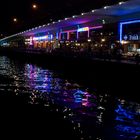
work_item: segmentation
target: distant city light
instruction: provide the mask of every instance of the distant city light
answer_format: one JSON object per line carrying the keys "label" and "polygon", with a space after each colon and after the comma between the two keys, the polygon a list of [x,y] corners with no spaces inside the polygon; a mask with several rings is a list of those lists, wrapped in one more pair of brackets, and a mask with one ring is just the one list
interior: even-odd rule
{"label": "distant city light", "polygon": [[91,39],[86,40],[89,42],[91,42]]}
{"label": "distant city light", "polygon": [[103,39],[100,40],[103,42],[107,41],[103,38]]}
{"label": "distant city light", "polygon": [[81,15],[84,15],[86,13],[81,13]]}
{"label": "distant city light", "polygon": [[121,5],[125,2],[119,2],[119,5]]}
{"label": "distant city light", "polygon": [[17,22],[17,18],[13,18],[13,21],[16,22]]}
{"label": "distant city light", "polygon": [[37,5],[35,4],[33,4],[32,7],[33,9],[37,9]]}
{"label": "distant city light", "polygon": [[102,23],[105,24],[105,20],[102,20]]}

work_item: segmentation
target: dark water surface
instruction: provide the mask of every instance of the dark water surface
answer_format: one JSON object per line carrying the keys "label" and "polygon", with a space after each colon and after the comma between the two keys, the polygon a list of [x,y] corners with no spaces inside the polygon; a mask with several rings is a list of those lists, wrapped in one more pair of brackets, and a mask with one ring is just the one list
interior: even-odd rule
{"label": "dark water surface", "polygon": [[0,116],[1,116],[0,120],[1,134],[6,133],[5,137],[9,136],[9,134],[11,138],[20,137],[18,136],[28,139],[29,137],[33,138],[44,139],[65,139],[86,140],[90,139],[95,140],[130,140],[139,139],[140,133],[140,103],[113,96],[107,93],[99,93],[95,88],[91,89],[88,87],[84,87],[80,85],[74,81],[68,80],[64,78],[62,73],[40,67],[33,64],[23,63],[19,61],[12,60],[5,56],[0,56]]}

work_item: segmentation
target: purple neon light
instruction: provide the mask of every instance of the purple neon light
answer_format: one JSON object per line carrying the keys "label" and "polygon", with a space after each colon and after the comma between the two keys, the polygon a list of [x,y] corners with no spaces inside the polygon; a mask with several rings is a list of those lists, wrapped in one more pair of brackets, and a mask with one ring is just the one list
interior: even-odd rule
{"label": "purple neon light", "polygon": [[94,27],[89,27],[89,29],[98,29],[104,27],[102,26],[92,26]]}
{"label": "purple neon light", "polygon": [[[86,29],[88,28],[88,30],[85,30],[85,31],[88,31],[88,37],[89,37],[89,31],[90,29],[98,29],[104,27],[100,25],[101,26],[83,27],[83,28],[75,29],[75,30],[66,30],[66,31],[62,31],[60,32],[59,40],[61,38],[61,35],[62,33],[67,33],[68,36],[67,38],[69,40],[69,34],[70,32],[77,32],[77,39],[78,39],[79,35],[78,35],[78,32],[80,32],[80,30],[79,29],[83,29],[86,28]],[[81,31],[82,31],[82,30]],[[84,31],[84,30],[83,30]]]}
{"label": "purple neon light", "polygon": [[76,32],[77,30],[76,28],[75,30],[70,30],[60,32],[62,33],[72,32]]}
{"label": "purple neon light", "polygon": [[[75,30],[68,30],[60,32],[61,33],[74,32],[79,30],[77,29],[73,29]],[[104,27],[102,26],[94,26],[92,27],[88,27],[90,31],[90,29],[96,29]]]}

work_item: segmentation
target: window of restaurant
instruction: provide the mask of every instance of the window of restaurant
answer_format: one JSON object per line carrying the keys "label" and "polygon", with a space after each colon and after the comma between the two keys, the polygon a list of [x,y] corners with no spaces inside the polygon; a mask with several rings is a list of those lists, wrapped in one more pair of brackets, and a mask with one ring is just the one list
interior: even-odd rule
{"label": "window of restaurant", "polygon": [[[90,38],[92,42],[101,43],[103,43],[102,39],[103,41],[103,39],[105,40],[104,43],[105,44],[109,46],[113,43],[116,42],[117,38],[117,24],[110,24],[108,25],[104,25],[103,28],[97,29],[90,29],[90,33],[88,34],[90,34]],[[113,28],[115,27],[116,29]]]}
{"label": "window of restaurant", "polygon": [[43,42],[41,41],[38,42],[38,47],[41,48],[42,48]]}
{"label": "window of restaurant", "polygon": [[67,33],[61,33],[61,40],[66,41],[67,39]]}
{"label": "window of restaurant", "polygon": [[99,43],[101,39],[101,38],[103,35],[102,31],[101,30],[101,29],[96,30],[98,29],[94,30],[96,29],[91,29],[89,35],[90,33],[90,38],[92,41],[93,42],[98,42]]}
{"label": "window of restaurant", "polygon": [[77,32],[76,31],[74,32],[70,32],[69,35],[69,40],[72,41],[76,41],[77,39]]}
{"label": "window of restaurant", "polygon": [[78,32],[78,41],[82,42],[86,42],[88,38],[88,31],[84,31],[82,32]]}

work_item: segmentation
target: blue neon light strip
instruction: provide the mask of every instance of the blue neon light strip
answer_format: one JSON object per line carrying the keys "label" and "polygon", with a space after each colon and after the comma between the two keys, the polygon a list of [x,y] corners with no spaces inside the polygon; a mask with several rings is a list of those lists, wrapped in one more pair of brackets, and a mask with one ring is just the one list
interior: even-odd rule
{"label": "blue neon light strip", "polygon": [[59,33],[57,31],[56,35],[56,39],[59,39]]}
{"label": "blue neon light strip", "polygon": [[122,24],[120,22],[120,44],[122,41]]}
{"label": "blue neon light strip", "polygon": [[138,23],[140,22],[140,20],[132,20],[134,21],[121,22],[119,27],[120,35],[120,44],[122,41],[122,32],[123,34],[122,28],[123,30],[123,25],[129,24]]}
{"label": "blue neon light strip", "polygon": [[41,36],[37,37],[33,37],[34,42],[35,41],[46,40],[52,40],[53,39],[53,35],[51,34],[52,35]]}

